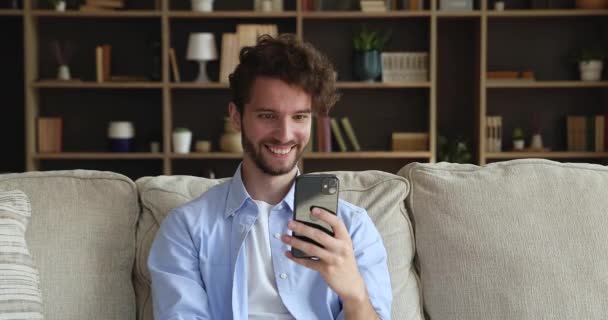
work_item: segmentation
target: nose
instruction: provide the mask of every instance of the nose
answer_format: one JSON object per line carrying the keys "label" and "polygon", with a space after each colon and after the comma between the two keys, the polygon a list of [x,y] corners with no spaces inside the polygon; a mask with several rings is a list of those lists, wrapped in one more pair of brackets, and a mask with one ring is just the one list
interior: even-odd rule
{"label": "nose", "polygon": [[283,117],[278,121],[274,131],[274,138],[279,141],[278,142],[282,143],[286,143],[291,141],[292,139],[292,131],[291,124],[288,117]]}

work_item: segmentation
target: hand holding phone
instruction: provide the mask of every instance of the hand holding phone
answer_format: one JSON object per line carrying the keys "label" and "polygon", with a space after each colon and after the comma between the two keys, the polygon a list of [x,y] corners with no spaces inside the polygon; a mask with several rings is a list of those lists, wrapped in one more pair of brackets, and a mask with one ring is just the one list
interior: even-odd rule
{"label": "hand holding phone", "polygon": [[[321,208],[335,215],[337,213],[339,193],[339,180],[335,175],[327,174],[303,174],[296,178],[294,206],[294,220],[301,222],[309,226],[323,231],[332,236],[334,235],[333,231],[330,225],[312,215],[312,209],[316,207]],[[295,258],[305,258],[318,259],[318,257],[311,256],[301,250],[292,247],[292,253]],[[299,235],[294,232],[293,236],[299,239],[322,247],[322,245],[307,237]]]}

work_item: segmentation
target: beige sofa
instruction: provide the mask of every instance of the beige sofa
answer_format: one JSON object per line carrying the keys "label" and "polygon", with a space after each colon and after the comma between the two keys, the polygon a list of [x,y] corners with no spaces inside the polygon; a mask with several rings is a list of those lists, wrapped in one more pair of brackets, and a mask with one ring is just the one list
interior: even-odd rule
{"label": "beige sofa", "polygon": [[[562,164],[544,160],[518,160],[482,166],[447,164],[409,164],[396,175],[376,171],[358,172],[336,172],[341,180],[343,198],[366,208],[381,233],[389,254],[389,265],[394,295],[392,319],[608,319],[608,168],[599,165]],[[117,173],[77,170],[0,175],[0,190],[21,189],[28,195],[32,204],[32,216],[27,233],[27,241],[40,273],[46,319],[152,319],[148,272],[146,266],[148,250],[160,223],[170,209],[188,201],[222,181],[184,176],[145,177],[135,182]]]}

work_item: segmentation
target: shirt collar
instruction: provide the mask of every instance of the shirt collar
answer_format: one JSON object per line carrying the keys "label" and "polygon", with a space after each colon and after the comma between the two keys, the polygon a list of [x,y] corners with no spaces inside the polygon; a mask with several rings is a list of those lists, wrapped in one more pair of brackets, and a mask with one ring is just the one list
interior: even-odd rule
{"label": "shirt collar", "polygon": [[[241,171],[242,167],[242,163],[240,163],[235,172],[232,179],[230,180],[230,184],[228,192],[226,209],[224,213],[224,219],[232,216],[244,205],[247,200],[251,198],[244,185]],[[284,203],[293,213],[295,186],[295,181],[293,182],[289,190],[281,202]],[[298,167],[296,174],[297,177],[301,174]]]}

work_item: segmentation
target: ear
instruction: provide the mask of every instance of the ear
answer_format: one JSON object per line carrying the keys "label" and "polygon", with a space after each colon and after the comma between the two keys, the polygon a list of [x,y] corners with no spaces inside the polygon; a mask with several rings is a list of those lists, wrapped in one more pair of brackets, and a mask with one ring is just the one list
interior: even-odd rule
{"label": "ear", "polygon": [[233,102],[230,102],[228,107],[229,115],[230,118],[233,126],[237,131],[241,132],[241,115],[236,106]]}

